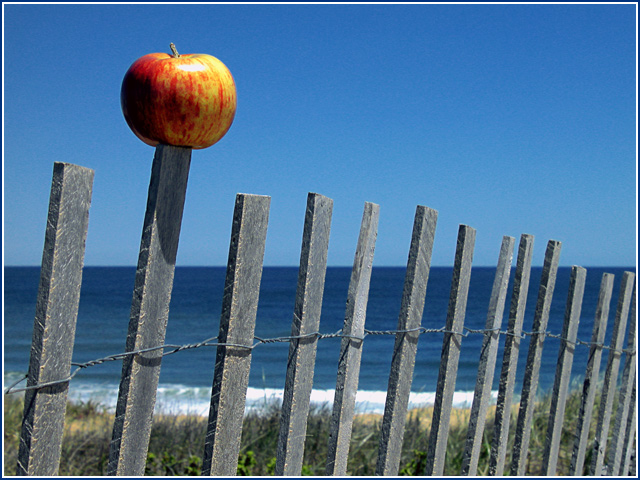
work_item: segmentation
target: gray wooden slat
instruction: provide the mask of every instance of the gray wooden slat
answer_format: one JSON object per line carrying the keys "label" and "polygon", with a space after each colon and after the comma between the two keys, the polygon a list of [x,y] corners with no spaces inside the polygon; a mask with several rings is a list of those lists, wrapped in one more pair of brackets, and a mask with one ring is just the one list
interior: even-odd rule
{"label": "gray wooden slat", "polygon": [[342,338],[332,416],[329,435],[326,475],[345,476],[354,415],[359,376],[363,341],[366,313],[379,216],[379,205],[366,202],[350,280],[345,317],[342,333],[346,336]]}
{"label": "gray wooden slat", "polygon": [[270,197],[266,196],[238,194],[236,198],[219,329],[218,342],[224,344],[217,347],[210,408],[203,460],[203,475],[231,476],[236,474],[251,361],[251,347],[253,343],[269,215]]}
{"label": "gray wooden slat", "polygon": [[602,475],[604,462],[613,404],[617,382],[621,353],[626,327],[626,319],[628,315],[635,275],[630,272],[624,272],[621,280],[619,300],[617,306],[607,363],[601,396],[597,427],[593,444],[593,452],[590,470],[590,475]]}
{"label": "gray wooden slat", "polygon": [[613,287],[614,275],[605,272],[602,277],[598,300],[592,332],[591,343],[583,384],[581,403],[578,416],[572,457],[569,474],[573,476],[582,474],[587,447],[591,420],[599,376],[602,351],[602,345],[604,341]]}
{"label": "gray wooden slat", "polygon": [[523,476],[525,472],[533,415],[533,409],[535,404],[542,351],[555,284],[561,247],[561,242],[550,240],[547,246],[532,329],[533,333],[530,340],[524,377],[519,411],[515,434],[512,461],[510,470],[512,475]]}
{"label": "gray wooden slat", "polygon": [[409,398],[414,368],[419,332],[415,331],[403,333],[401,331],[420,329],[424,305],[437,219],[437,211],[423,206],[418,206],[416,211],[399,318],[397,328],[400,332],[396,334],[383,418],[381,428],[379,448],[375,475],[397,475],[398,473]]}
{"label": "gray wooden slat", "polygon": [[[275,472],[276,475],[301,475],[308,414],[312,387],[317,344],[317,336],[301,339],[293,339],[290,344],[288,363],[285,382],[282,411],[278,441]],[[318,194],[310,193],[308,197],[297,289],[291,335],[295,336],[312,334],[318,332],[320,320],[326,268],[333,200]]]}
{"label": "gray wooden slat", "polygon": [[[634,442],[636,440],[637,430],[636,422],[637,418],[637,399],[636,395],[637,375],[637,330],[633,348],[633,354],[635,361],[631,360],[632,364],[636,363],[632,378],[630,381],[631,390],[628,415],[624,435],[624,441],[622,455],[621,467],[619,471],[619,475],[624,476],[636,476],[636,470],[635,464],[636,460],[635,452],[633,448]],[[637,305],[636,296],[637,291],[634,289],[633,299],[631,305],[630,319],[636,319],[636,309]],[[633,452],[634,464],[630,467],[632,454]]]}
{"label": "gray wooden slat", "polygon": [[636,290],[633,288],[633,296],[631,302],[628,330],[627,349],[623,371],[617,410],[611,437],[611,443],[608,453],[607,459],[608,469],[612,475],[616,476],[621,474],[621,467],[627,420],[630,409],[630,401],[632,384],[635,380],[636,364],[636,318],[635,314],[636,306]]}
{"label": "gray wooden slat", "polygon": [[[191,157],[191,148],[160,145],[155,149],[137,267],[126,345],[127,352],[159,346],[164,343],[174,274],[176,257]],[[124,358],[109,456],[108,475],[136,476],[144,474],[161,363],[162,350],[156,350]]]}
{"label": "gray wooden slat", "polygon": [[624,448],[622,456],[622,465],[620,475],[625,476],[635,476],[636,467],[634,466],[631,470],[630,467],[632,453],[634,452],[633,447],[634,442],[637,432],[637,426],[636,422],[637,416],[637,408],[636,385],[637,370],[632,383],[632,388],[630,402],[630,408],[625,433]]}
{"label": "gray wooden slat", "polygon": [[542,465],[542,475],[555,476],[556,474],[560,442],[564,419],[565,407],[570,379],[581,311],[586,278],[586,269],[574,265],[571,274],[568,297],[559,351],[558,360],[551,401],[546,439]]}
{"label": "gray wooden slat", "polygon": [[500,336],[499,330],[502,322],[512,263],[515,241],[514,237],[504,236],[502,242],[492,290],[479,362],[478,374],[470,413],[466,444],[463,456],[461,471],[462,475],[475,476],[482,444],[487,412],[490,400]]}
{"label": "gray wooden slat", "polygon": [[[80,294],[90,204],[91,200],[94,171],[77,165],[58,162],[54,164],[36,308],[28,373],[27,388],[42,383],[69,378]],[[25,394],[23,421],[18,454],[17,475],[49,476],[58,474],[69,382],[37,389],[27,390]]]}
{"label": "gray wooden slat", "polygon": [[494,424],[493,440],[490,455],[489,476],[502,476],[504,471],[511,414],[511,409],[523,322],[529,287],[534,238],[532,235],[523,234],[520,239],[509,316],[509,320],[505,342]]}
{"label": "gray wooden slat", "polygon": [[426,462],[425,474],[429,476],[443,476],[453,397],[455,388],[462,336],[467,302],[476,232],[473,228],[462,224],[459,229],[451,290],[442,349],[438,380],[435,397]]}

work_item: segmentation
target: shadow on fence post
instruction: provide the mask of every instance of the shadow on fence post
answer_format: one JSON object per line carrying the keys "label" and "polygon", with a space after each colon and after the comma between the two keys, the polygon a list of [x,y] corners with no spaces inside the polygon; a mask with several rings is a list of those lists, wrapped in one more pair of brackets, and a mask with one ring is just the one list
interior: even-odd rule
{"label": "shadow on fence post", "polygon": [[[80,294],[89,212],[94,174],[93,170],[70,164],[56,162],[54,166],[38,293],[30,358],[27,387],[69,377]],[[69,382],[36,389],[27,390],[25,394],[23,421],[18,456],[17,475],[49,476],[58,474]]]}
{"label": "shadow on fence post", "polygon": [[[160,346],[164,343],[167,325],[179,237],[191,158],[191,148],[160,145],[155,149],[135,281],[130,318],[125,348],[127,352]],[[147,353],[124,357],[107,471],[109,475],[139,476],[144,475],[163,350],[154,350]]]}

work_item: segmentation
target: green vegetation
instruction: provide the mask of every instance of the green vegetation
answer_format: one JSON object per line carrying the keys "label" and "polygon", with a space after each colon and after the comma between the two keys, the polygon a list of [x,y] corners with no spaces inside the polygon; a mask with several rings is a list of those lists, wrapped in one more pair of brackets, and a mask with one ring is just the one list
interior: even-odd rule
{"label": "green vegetation", "polygon": [[[106,474],[113,416],[94,402],[68,405],[59,475],[70,476],[97,476]],[[159,416],[154,420],[145,475],[200,475],[207,418],[192,416]],[[260,413],[251,413],[245,417],[237,474],[243,476],[265,476],[274,474],[280,412],[277,405],[269,405]],[[357,417],[353,425],[348,474],[360,476],[375,475],[381,416],[363,415]],[[400,475],[421,475],[425,464],[432,409],[413,410],[407,419],[403,452],[400,464]],[[302,475],[324,475],[331,412],[329,407],[316,407],[310,412]],[[4,475],[14,475],[18,449],[23,400],[10,396],[4,396]],[[445,467],[445,475],[459,475],[466,438],[468,410],[455,410],[452,417]],[[536,405],[531,436],[527,474],[535,475],[540,472],[550,401],[548,395]],[[573,439],[580,403],[581,391],[574,390],[567,402],[558,469],[559,474],[567,474],[573,446]],[[478,472],[479,476],[487,474],[493,422],[491,409],[486,427]],[[517,414],[515,407],[512,411],[510,444],[512,444]],[[592,421],[592,439],[596,421]]]}

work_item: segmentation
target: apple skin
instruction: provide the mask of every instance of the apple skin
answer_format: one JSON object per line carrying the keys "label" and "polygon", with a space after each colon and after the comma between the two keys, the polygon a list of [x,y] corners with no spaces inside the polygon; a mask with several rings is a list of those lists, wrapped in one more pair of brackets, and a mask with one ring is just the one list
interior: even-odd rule
{"label": "apple skin", "polygon": [[216,143],[227,133],[234,119],[237,101],[234,79],[225,65],[215,57],[204,54],[184,54],[176,57],[165,53],[151,53],[141,57],[133,63],[124,76],[121,91],[121,105],[125,120],[135,135],[148,145],[155,146],[162,144],[200,149],[206,148]]}

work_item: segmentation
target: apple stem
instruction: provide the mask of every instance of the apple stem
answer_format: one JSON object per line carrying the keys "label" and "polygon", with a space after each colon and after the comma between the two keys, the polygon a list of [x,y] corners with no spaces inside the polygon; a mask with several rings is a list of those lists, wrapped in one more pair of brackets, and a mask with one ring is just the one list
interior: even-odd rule
{"label": "apple stem", "polygon": [[170,43],[170,48],[172,52],[174,58],[176,58],[180,57],[180,55],[177,50],[174,44],[172,43]]}

